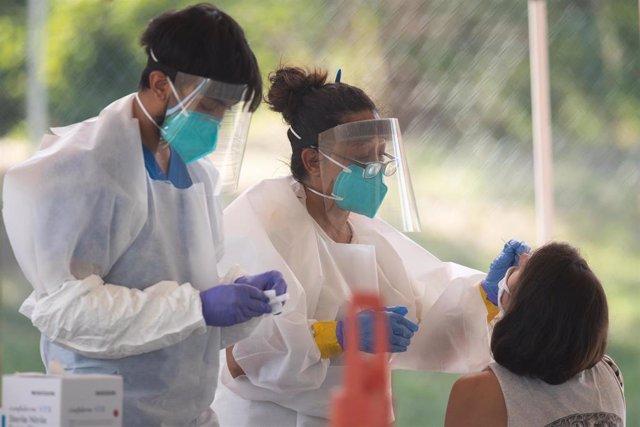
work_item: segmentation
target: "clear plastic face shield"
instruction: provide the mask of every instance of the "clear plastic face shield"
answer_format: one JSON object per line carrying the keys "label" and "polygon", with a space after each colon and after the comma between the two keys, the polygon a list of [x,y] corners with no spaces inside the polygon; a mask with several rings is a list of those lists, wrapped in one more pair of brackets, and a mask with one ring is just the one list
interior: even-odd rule
{"label": "clear plastic face shield", "polygon": [[248,107],[251,100],[247,98],[247,85],[224,83],[198,76],[177,72],[174,84],[170,81],[170,86],[176,101],[168,107],[161,129],[162,138],[173,147],[187,164],[210,154],[210,158],[221,174],[222,190],[231,192],[236,190],[245,148],[249,126],[252,114]]}
{"label": "clear plastic face shield", "polygon": [[319,164],[322,186],[320,190],[325,196],[324,201],[326,210],[340,209],[372,217],[377,215],[406,232],[420,231],[420,224],[398,121],[394,118],[349,122],[322,132],[318,137]]}

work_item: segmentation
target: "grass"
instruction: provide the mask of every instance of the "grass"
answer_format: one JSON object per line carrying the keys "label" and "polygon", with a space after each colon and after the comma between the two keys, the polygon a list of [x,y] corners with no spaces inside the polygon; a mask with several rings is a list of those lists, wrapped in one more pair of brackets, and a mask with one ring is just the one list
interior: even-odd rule
{"label": "grass", "polygon": [[453,383],[459,375],[437,373],[402,371],[394,371],[392,377],[392,381],[394,392],[394,410],[396,418],[396,426],[414,427],[434,427],[443,425],[445,412],[450,389]]}
{"label": "grass", "polygon": [[1,321],[3,326],[2,349],[3,373],[24,372],[43,372],[44,368],[40,357],[39,344],[40,333],[31,324],[29,320],[17,312],[16,307],[4,307],[2,311],[2,316]]}
{"label": "grass", "polygon": [[[498,147],[476,145],[469,151],[462,144],[453,149],[434,143],[425,148],[428,141],[409,154],[410,164],[424,231],[410,236],[443,260],[450,260],[479,269],[485,270],[502,245],[502,240],[515,237],[534,242],[535,234],[533,206],[532,160],[527,152],[506,152]],[[640,300],[640,255],[637,181],[610,180],[611,172],[621,169],[616,164],[595,168],[585,165],[583,156],[573,155],[559,160],[556,165],[559,169],[556,196],[559,201],[556,212],[556,238],[570,242],[579,248],[605,286],[610,306],[610,341],[609,352],[621,368],[626,381],[627,425],[640,425],[640,340],[636,337],[640,326],[640,311],[636,303]],[[27,319],[17,313],[17,307],[30,290],[13,264],[3,264],[0,279],[3,297],[0,318],[3,373],[42,370],[38,347],[38,334]],[[436,373],[397,371],[393,373],[394,403],[398,427],[441,426],[451,385],[458,376]],[[262,155],[273,159],[273,153],[267,150]],[[633,163],[635,159],[623,159],[619,161]]]}

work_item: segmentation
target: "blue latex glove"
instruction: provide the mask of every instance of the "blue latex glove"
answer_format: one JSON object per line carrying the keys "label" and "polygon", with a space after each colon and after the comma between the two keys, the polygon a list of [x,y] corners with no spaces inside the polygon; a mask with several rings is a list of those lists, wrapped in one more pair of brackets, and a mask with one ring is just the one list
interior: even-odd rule
{"label": "blue latex glove", "polygon": [[216,286],[200,292],[203,316],[207,325],[212,326],[229,326],[244,322],[253,317],[257,317],[271,312],[271,307],[269,304],[269,298],[260,290],[252,286],[243,284],[229,284]]}
{"label": "blue latex glove", "polygon": [[286,293],[287,285],[282,275],[279,271],[273,270],[256,275],[242,276],[236,279],[233,283],[237,283],[250,285],[261,291],[270,290],[275,290],[277,296]]}
{"label": "blue latex glove", "polygon": [[[404,317],[408,312],[407,308],[402,306],[385,307],[385,312],[388,322],[388,327],[389,337],[388,348],[390,352],[402,352],[406,351],[410,343],[410,339],[418,329],[418,325]],[[365,310],[357,314],[360,337],[360,350],[370,353],[374,352],[375,342],[374,312],[370,310]],[[342,319],[337,322],[336,333],[337,339],[341,347],[344,349],[344,323]]]}
{"label": "blue latex glove", "polygon": [[498,290],[498,284],[505,275],[508,268],[517,265],[521,254],[530,252],[530,248],[524,241],[509,240],[504,246],[502,251],[491,263],[487,276],[482,282],[482,286],[486,293],[488,298],[493,304],[497,306]]}

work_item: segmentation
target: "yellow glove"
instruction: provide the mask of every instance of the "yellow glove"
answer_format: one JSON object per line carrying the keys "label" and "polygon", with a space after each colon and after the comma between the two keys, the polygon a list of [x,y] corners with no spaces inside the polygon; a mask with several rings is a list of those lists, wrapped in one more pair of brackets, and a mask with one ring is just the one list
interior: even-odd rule
{"label": "yellow glove", "polygon": [[492,303],[488,297],[486,292],[482,286],[478,286],[479,291],[481,295],[482,300],[484,303],[487,310],[487,323],[491,322],[499,313],[500,311],[498,307]]}
{"label": "yellow glove", "polygon": [[338,342],[336,333],[337,321],[317,321],[312,326],[315,341],[320,351],[322,358],[329,358],[343,352],[342,348]]}

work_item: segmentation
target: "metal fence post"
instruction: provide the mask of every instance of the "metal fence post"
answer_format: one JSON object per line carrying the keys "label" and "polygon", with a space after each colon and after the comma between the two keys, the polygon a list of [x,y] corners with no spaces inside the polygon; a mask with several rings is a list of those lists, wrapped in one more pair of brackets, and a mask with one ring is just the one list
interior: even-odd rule
{"label": "metal fence post", "polygon": [[546,0],[528,0],[528,7],[531,85],[534,162],[536,221],[537,244],[541,245],[551,240],[553,233],[554,210],[553,189],[553,167],[549,77],[547,23],[547,15]]}

